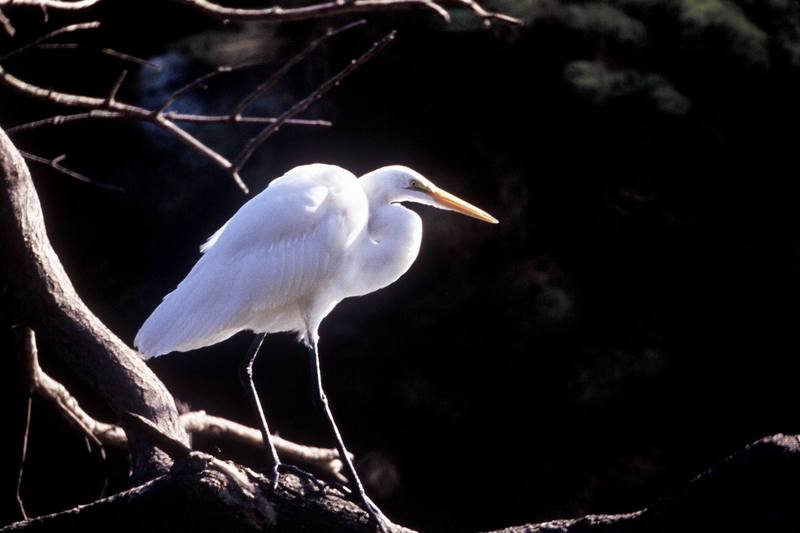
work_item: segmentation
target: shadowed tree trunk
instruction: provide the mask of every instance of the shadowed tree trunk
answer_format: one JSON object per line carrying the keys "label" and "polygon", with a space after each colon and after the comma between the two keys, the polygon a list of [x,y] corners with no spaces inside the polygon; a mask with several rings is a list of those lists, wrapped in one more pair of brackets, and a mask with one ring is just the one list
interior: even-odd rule
{"label": "shadowed tree trunk", "polygon": [[[137,413],[153,421],[165,433],[188,444],[188,437],[178,422],[178,412],[173,398],[161,382],[140,358],[105,326],[85,305],[75,291],[48,239],[39,200],[26,164],[5,133],[0,129],[0,225],[3,229],[0,239],[4,256],[0,268],[18,322],[23,323],[42,333],[40,339],[63,359],[79,377],[102,397],[119,417],[128,412]],[[133,473],[136,479],[144,480],[166,471],[170,465],[169,458],[150,444],[132,435],[130,441]]]}

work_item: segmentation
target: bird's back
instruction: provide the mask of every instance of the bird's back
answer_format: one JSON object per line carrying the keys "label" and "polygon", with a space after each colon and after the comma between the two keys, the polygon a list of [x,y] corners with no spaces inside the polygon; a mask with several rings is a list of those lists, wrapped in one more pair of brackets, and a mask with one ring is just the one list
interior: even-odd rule
{"label": "bird's back", "polygon": [[172,293],[168,294],[144,324],[136,336],[135,344],[147,358],[174,351],[186,351],[219,342],[242,330],[267,331],[302,330],[305,310],[336,291],[340,268],[349,248],[366,225],[368,214],[367,200],[355,176],[336,166],[316,164],[298,167],[272,182],[269,187],[246,203],[203,247],[203,255],[186,277]]}

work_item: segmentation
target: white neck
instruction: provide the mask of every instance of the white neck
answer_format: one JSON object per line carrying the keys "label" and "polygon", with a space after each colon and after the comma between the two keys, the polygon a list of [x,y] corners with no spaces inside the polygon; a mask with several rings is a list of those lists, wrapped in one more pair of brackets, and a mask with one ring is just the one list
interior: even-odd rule
{"label": "white neck", "polygon": [[359,278],[359,295],[375,291],[394,282],[408,270],[418,255],[422,236],[422,221],[416,213],[398,204],[389,203],[379,195],[371,196],[367,190],[370,201],[367,231],[360,236],[358,250],[360,268],[356,274]]}

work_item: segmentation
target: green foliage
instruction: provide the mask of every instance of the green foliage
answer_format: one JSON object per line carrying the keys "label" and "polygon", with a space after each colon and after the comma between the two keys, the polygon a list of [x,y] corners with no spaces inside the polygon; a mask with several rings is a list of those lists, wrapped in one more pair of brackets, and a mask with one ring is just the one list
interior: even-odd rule
{"label": "green foliage", "polygon": [[680,29],[683,44],[691,49],[702,50],[712,47],[720,54],[728,54],[740,64],[744,66],[756,65],[766,67],[769,63],[769,36],[742,12],[739,6],[724,0],[678,0],[678,18],[676,28]]}
{"label": "green foliage", "polygon": [[570,28],[583,32],[587,35],[612,39],[617,42],[627,44],[643,44],[647,35],[647,29],[644,23],[627,15],[624,11],[608,3],[600,2],[593,2],[582,5],[569,5],[569,14],[566,21]]}
{"label": "green foliage", "polygon": [[599,61],[573,61],[567,65],[564,71],[565,78],[575,91],[597,105],[601,105],[628,100],[644,103],[656,111],[673,115],[682,115],[688,112],[691,105],[688,99],[679,92],[662,75],[651,73],[641,73],[633,69],[611,70]]}

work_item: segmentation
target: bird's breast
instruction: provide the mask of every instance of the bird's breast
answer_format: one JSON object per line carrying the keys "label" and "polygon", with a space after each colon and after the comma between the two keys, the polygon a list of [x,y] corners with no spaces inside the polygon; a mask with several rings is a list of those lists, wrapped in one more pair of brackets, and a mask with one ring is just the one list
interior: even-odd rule
{"label": "bird's breast", "polygon": [[371,216],[369,231],[363,233],[353,247],[353,256],[346,266],[347,272],[349,296],[356,296],[373,292],[389,285],[397,280],[411,267],[417,256],[421,245],[422,229],[421,220],[417,214],[400,206],[393,206],[385,208],[392,210],[388,213],[382,213],[383,219],[376,222]]}

